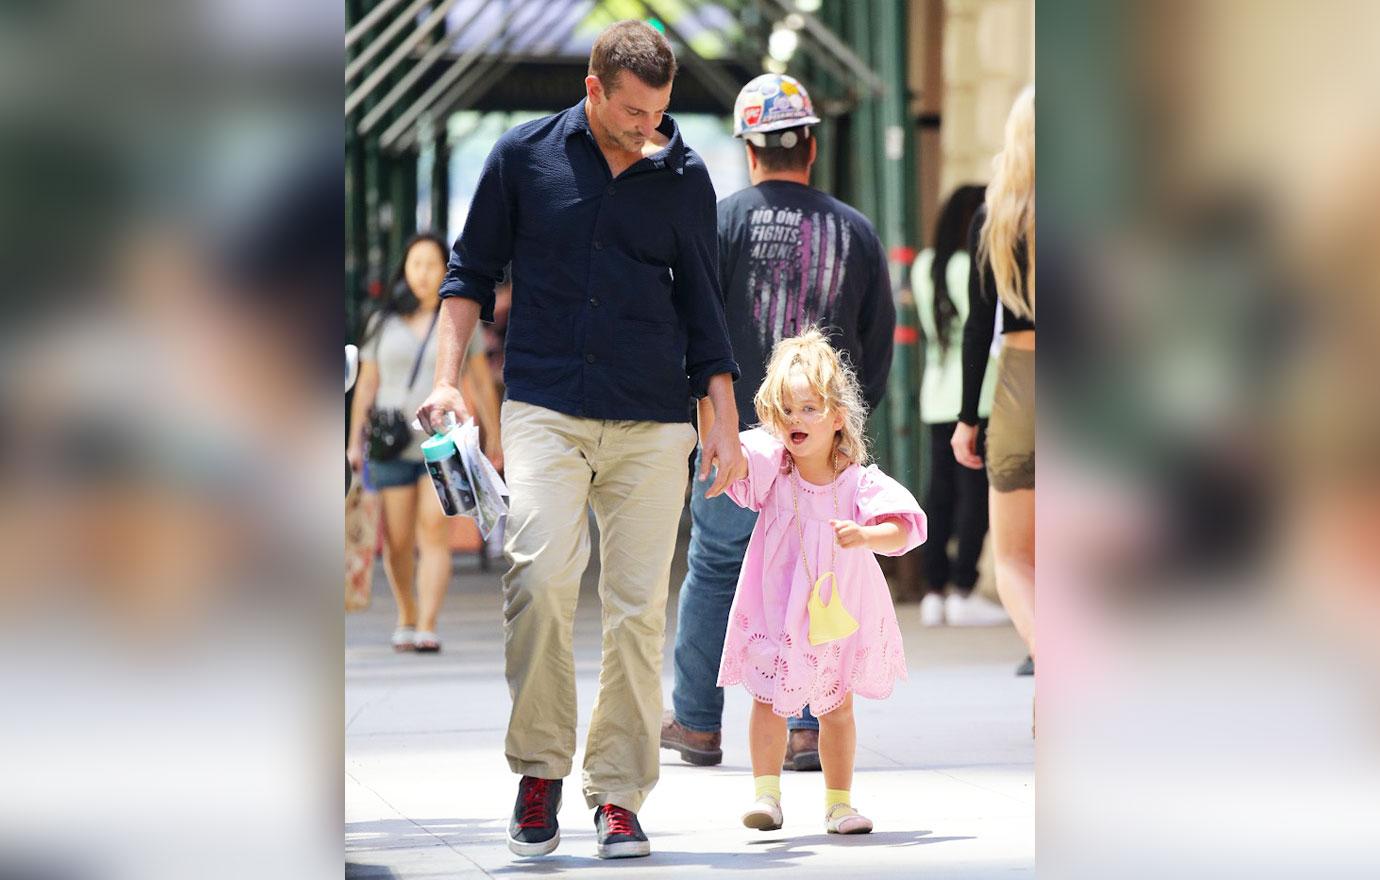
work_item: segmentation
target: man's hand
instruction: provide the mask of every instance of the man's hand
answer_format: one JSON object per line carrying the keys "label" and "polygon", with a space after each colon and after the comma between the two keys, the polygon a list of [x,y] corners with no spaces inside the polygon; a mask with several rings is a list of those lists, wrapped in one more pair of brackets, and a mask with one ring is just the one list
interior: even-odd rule
{"label": "man's hand", "polygon": [[716,479],[705,494],[705,498],[713,498],[723,493],[729,485],[747,476],[747,463],[742,454],[741,443],[737,431],[736,419],[732,422],[719,419],[713,424],[703,438],[701,452],[701,467],[698,479],[701,483],[707,479],[712,467],[717,467]]}
{"label": "man's hand", "polygon": [[504,466],[504,459],[502,446],[500,442],[491,440],[484,448],[484,453],[496,471],[502,471]]}
{"label": "man's hand", "polygon": [[972,469],[982,469],[984,460],[977,454],[978,427],[962,422],[958,422],[951,438],[951,445],[956,460],[962,465]]}
{"label": "man's hand", "polygon": [[437,384],[416,412],[416,416],[425,431],[429,433],[438,433],[446,429],[445,413],[453,413],[457,424],[462,423],[470,416],[459,389],[453,385]]}
{"label": "man's hand", "polygon": [[742,454],[741,442],[737,432],[738,416],[733,391],[733,378],[731,374],[724,373],[711,376],[708,383],[707,406],[702,399],[699,406],[700,420],[701,467],[698,477],[699,482],[706,481],[712,467],[717,466],[717,476],[704,497],[712,498],[723,493],[729,485],[747,476],[747,463]]}

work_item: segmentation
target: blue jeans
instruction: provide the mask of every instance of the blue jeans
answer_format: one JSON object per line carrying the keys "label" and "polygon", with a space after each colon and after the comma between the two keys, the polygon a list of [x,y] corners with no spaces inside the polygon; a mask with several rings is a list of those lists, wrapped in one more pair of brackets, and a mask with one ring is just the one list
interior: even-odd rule
{"label": "blue jeans", "polygon": [[[676,720],[687,729],[699,732],[718,732],[722,726],[723,689],[716,685],[730,611],[744,555],[757,519],[757,513],[738,506],[725,494],[707,500],[703,495],[712,483],[713,474],[708,482],[692,481],[690,506],[692,518],[687,574],[679,592],[677,629],[675,634],[673,706]],[[806,707],[802,715],[788,720],[788,728],[818,730],[818,722]],[[701,463],[696,455],[696,474]]]}

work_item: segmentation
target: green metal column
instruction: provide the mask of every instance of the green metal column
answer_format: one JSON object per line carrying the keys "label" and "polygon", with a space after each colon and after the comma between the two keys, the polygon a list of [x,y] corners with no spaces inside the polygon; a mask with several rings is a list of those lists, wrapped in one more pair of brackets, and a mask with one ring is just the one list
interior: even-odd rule
{"label": "green metal column", "polygon": [[909,265],[914,255],[914,181],[913,176],[914,126],[909,117],[905,44],[907,14],[905,0],[876,0],[877,14],[873,16],[875,67],[887,87],[879,102],[878,127],[882,150],[876,155],[880,172],[880,230],[888,251],[897,313],[896,346],[888,389],[889,435],[893,443],[890,474],[913,492],[919,493],[921,472],[918,380],[920,365],[918,354],[918,323],[913,295],[909,285]]}
{"label": "green metal column", "polygon": [[[868,95],[859,101],[850,118],[848,151],[850,188],[848,201],[869,218],[878,219],[881,205],[879,194],[878,159],[882,146],[878,137],[878,101]],[[860,0],[843,5],[840,24],[842,37],[865,63],[875,68],[873,45],[873,20],[875,13],[874,0]],[[892,473],[891,417],[887,406],[883,405],[870,415],[868,431],[876,460],[885,472]]]}
{"label": "green metal column", "polygon": [[364,295],[364,278],[367,255],[366,209],[364,195],[364,158],[362,146],[356,138],[347,135],[345,163],[345,220],[346,319],[347,335],[351,338],[360,330],[361,308]]}
{"label": "green metal column", "polygon": [[364,157],[366,248],[365,273],[365,288],[368,295],[372,297],[381,294],[387,258],[386,249],[386,213],[382,192],[386,179],[386,159],[381,155],[376,139],[370,138],[365,140]]}
{"label": "green metal column", "polygon": [[[345,140],[345,221],[346,329],[348,341],[354,341],[361,328],[362,307],[365,294],[368,240],[366,220],[367,215],[364,146],[361,140],[353,133],[354,119],[347,118]],[[364,0],[346,0],[347,28],[354,26],[367,10]],[[347,61],[358,55],[359,50],[357,45],[348,50]]]}
{"label": "green metal column", "polygon": [[402,258],[403,243],[417,230],[418,186],[418,157],[415,151],[410,150],[389,158],[389,181],[388,198],[390,210],[391,227],[388,231],[389,250],[390,258],[386,265],[385,272],[390,274],[394,264]]}
{"label": "green metal column", "polygon": [[450,176],[449,172],[450,154],[448,131],[449,126],[444,123],[440,125],[434,140],[430,187],[431,203],[431,230],[444,240],[450,241],[448,226],[450,198]]}

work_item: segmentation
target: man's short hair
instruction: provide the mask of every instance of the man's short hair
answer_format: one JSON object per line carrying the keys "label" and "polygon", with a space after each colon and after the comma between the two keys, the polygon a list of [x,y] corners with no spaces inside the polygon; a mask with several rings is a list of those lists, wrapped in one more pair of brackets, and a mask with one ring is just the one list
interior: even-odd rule
{"label": "man's short hair", "polygon": [[763,169],[769,172],[800,171],[808,169],[810,160],[810,142],[814,133],[807,137],[804,132],[805,126],[786,130],[797,132],[797,140],[793,147],[759,147],[749,142],[748,147],[752,149]]}
{"label": "man's short hair", "polygon": [[611,25],[601,32],[594,44],[590,55],[589,74],[599,77],[607,92],[613,92],[617,86],[619,74],[628,70],[649,86],[658,89],[668,84],[675,76],[677,65],[673,51],[665,36],[645,23],[637,20],[624,20]]}

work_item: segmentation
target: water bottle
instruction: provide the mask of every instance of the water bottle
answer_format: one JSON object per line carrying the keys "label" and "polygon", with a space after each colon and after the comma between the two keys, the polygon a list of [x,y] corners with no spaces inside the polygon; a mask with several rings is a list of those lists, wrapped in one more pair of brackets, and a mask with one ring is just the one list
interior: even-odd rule
{"label": "water bottle", "polygon": [[[475,497],[454,439],[451,430],[431,436],[420,445],[426,465],[443,510],[446,516],[471,515],[476,506]],[[450,426],[453,427],[454,419],[449,417]]]}

